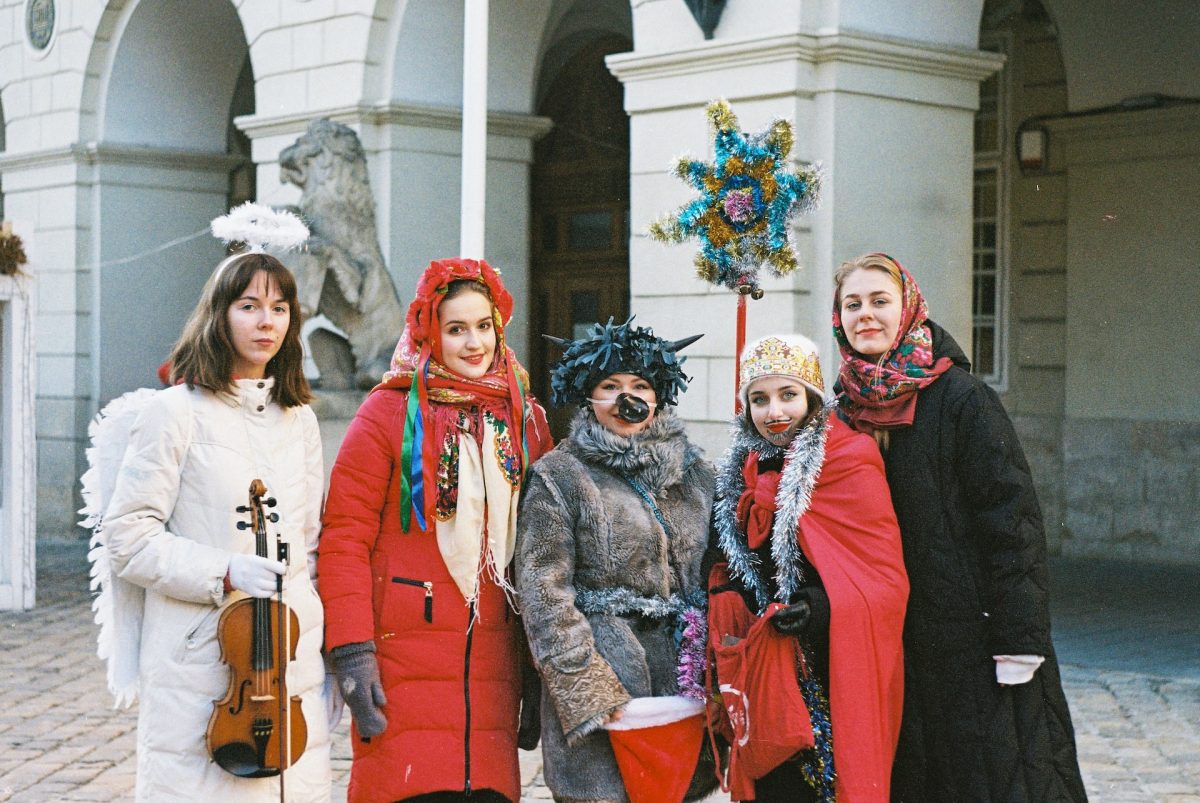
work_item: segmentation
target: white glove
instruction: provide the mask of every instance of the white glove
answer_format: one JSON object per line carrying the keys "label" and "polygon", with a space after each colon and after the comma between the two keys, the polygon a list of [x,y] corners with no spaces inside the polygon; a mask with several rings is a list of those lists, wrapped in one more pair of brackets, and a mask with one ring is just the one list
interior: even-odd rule
{"label": "white glove", "polygon": [[1045,660],[1044,656],[1030,655],[997,655],[993,657],[995,661],[997,682],[1001,685],[1006,686],[1020,685],[1029,682],[1033,677],[1036,671]]}
{"label": "white glove", "polygon": [[228,572],[230,585],[234,588],[256,598],[270,598],[277,592],[277,578],[285,573],[286,569],[284,563],[255,555],[233,554],[230,560]]}

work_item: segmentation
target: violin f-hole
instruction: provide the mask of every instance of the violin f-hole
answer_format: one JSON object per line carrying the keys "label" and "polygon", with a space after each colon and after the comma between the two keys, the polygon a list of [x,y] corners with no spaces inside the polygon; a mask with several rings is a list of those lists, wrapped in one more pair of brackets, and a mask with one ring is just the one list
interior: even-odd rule
{"label": "violin f-hole", "polygon": [[229,707],[229,713],[233,715],[239,714],[244,705],[245,691],[247,687],[251,683],[250,679],[244,679],[239,686],[238,695],[236,704]]}

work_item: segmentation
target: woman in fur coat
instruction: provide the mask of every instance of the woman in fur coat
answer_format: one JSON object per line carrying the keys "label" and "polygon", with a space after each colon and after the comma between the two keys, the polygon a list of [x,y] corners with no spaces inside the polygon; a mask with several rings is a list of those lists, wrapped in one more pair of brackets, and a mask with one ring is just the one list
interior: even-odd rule
{"label": "woman in fur coat", "polygon": [[[564,343],[564,356],[552,372],[553,403],[580,403],[569,437],[533,466],[518,521],[517,588],[533,658],[542,676],[542,743],[544,779],[557,801],[626,801],[628,797],[604,725],[620,717],[631,698],[668,696],[702,688],[701,663],[681,675],[677,627],[686,611],[702,608],[706,600],[700,569],[708,537],[713,470],[686,436],[682,422],[670,408],[686,382],[676,352],[696,338],[672,344],[629,322],[617,326],[610,321],[580,340]],[[688,795],[700,795],[713,785],[711,765],[703,761],[696,769]]]}
{"label": "woman in fur coat", "polygon": [[1071,720],[1050,635],[1045,535],[1030,471],[1010,420],[993,390],[969,373],[970,364],[950,335],[932,322],[913,276],[888,255],[875,253],[844,263],[835,276],[834,332],[841,351],[839,415],[857,431],[873,434],[881,449],[903,541],[904,557],[912,588],[905,626],[905,706],[891,794],[894,801],[1078,801],[1086,799],[1077,761]]}
{"label": "woman in fur coat", "polygon": [[738,385],[744,411],[734,422],[732,443],[719,466],[714,521],[718,544],[729,577],[752,611],[762,613],[769,603],[783,603],[769,621],[778,632],[798,638],[811,674],[799,687],[813,721],[816,743],[754,782],[755,801],[839,801],[843,803],[882,803],[887,802],[891,765],[899,731],[903,687],[902,632],[908,584],[903,565],[899,533],[879,454],[870,438],[854,432],[832,414],[835,402],[825,400],[818,354],[812,342],[798,335],[767,336],[744,349]]}

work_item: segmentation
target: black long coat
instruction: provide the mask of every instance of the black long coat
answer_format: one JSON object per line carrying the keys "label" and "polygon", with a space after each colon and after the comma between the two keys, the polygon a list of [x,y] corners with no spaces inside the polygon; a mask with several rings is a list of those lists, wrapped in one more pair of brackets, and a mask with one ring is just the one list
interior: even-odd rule
{"label": "black long coat", "polygon": [[[884,461],[902,537],[905,562],[911,586],[905,626],[905,703],[891,796],[894,803],[1083,801],[1086,797],[1078,767],[1072,725],[1051,640],[1047,593],[1046,545],[1041,514],[1029,468],[1010,421],[994,391],[969,373],[970,364],[958,345],[944,330],[932,323],[935,356],[951,358],[955,366],[919,393],[912,427],[892,430]],[[1044,655],[1046,660],[1029,683],[1004,688],[996,682],[994,655]]]}

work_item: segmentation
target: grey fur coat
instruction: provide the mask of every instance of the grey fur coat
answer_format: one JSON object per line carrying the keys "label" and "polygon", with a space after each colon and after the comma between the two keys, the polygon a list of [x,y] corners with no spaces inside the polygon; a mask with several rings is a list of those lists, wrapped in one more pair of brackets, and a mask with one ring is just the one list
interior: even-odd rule
{"label": "grey fur coat", "polygon": [[[586,409],[574,419],[570,436],[535,463],[522,496],[516,556],[516,584],[533,658],[543,679],[542,736],[544,778],[557,797],[627,800],[606,732],[598,729],[606,716],[634,697],[678,694],[674,611],[706,601],[700,566],[707,542],[715,471],[686,437],[682,421],[664,408],[644,431],[626,439],[602,427]],[[699,794],[714,784],[710,763],[699,765],[688,796]],[[631,486],[630,479],[651,494],[667,527],[661,525],[648,502]]]}

